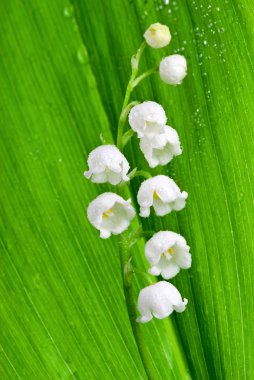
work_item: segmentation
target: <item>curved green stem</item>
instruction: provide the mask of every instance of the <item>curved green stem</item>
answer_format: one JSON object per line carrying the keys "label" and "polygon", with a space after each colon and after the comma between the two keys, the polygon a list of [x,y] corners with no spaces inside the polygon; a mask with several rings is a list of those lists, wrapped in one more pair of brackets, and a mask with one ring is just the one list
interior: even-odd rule
{"label": "curved green stem", "polygon": [[123,134],[122,139],[122,150],[125,147],[130,140],[134,134],[135,132],[131,129],[128,130],[128,131]]}
{"label": "curved green stem", "polygon": [[145,40],[141,45],[136,54],[132,57],[131,61],[131,65],[132,71],[131,76],[127,85],[126,91],[122,107],[121,114],[120,118],[119,119],[117,137],[117,146],[120,150],[123,148],[122,143],[122,138],[124,126],[126,119],[127,115],[125,118],[121,116],[126,114],[125,109],[127,108],[129,101],[131,93],[132,92],[134,88],[133,84],[138,72],[139,62],[143,52],[146,45],[146,44]]}
{"label": "curved green stem", "polygon": [[140,176],[145,178],[148,179],[152,177],[152,175],[148,172],[143,170],[140,170],[136,171],[133,177],[133,178],[136,177]]}
{"label": "curved green stem", "polygon": [[133,274],[135,275],[135,274],[143,276],[147,281],[148,279],[149,285],[153,283],[152,279],[150,274],[140,270],[141,269],[135,268],[133,268],[132,271]]}
{"label": "curved green stem", "polygon": [[153,380],[157,378],[157,373],[150,359],[149,350],[143,337],[142,330],[141,332],[142,326],[136,322],[136,310],[134,301],[133,290],[131,283],[131,274],[132,270],[130,265],[130,261],[128,249],[129,247],[129,240],[124,238],[125,234],[120,237],[120,259],[122,271],[123,282],[126,304],[130,320],[133,333],[136,341],[137,347],[141,357],[145,370],[149,379]]}
{"label": "curved green stem", "polygon": [[157,72],[158,72],[158,67],[151,69],[145,72],[136,78],[133,83],[133,88],[135,88],[142,80],[151,75]]}

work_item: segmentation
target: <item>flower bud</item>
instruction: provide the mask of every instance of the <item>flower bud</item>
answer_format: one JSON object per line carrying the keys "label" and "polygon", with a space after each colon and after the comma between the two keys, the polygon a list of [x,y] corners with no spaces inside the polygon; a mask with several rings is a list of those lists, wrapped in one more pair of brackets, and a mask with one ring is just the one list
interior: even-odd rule
{"label": "flower bud", "polygon": [[160,78],[166,83],[168,84],[175,85],[180,84],[187,74],[187,65],[185,57],[177,54],[174,54],[163,59],[160,64],[159,69]]}
{"label": "flower bud", "polygon": [[169,43],[171,39],[171,35],[168,27],[159,23],[157,23],[150,25],[150,26],[146,31],[144,35],[145,41],[146,39],[147,44],[153,48],[160,48],[164,47],[169,44]]}

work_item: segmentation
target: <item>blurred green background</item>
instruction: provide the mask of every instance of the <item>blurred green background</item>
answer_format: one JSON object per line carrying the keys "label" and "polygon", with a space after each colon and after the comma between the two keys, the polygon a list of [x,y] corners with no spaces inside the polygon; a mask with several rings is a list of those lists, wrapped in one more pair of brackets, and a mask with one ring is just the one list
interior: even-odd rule
{"label": "blurred green background", "polygon": [[[140,45],[144,31],[153,21],[168,24],[172,34],[172,44],[158,52],[147,47],[141,69],[153,67],[164,56],[174,53],[184,54],[188,61],[188,76],[181,87],[167,86],[156,76],[145,80],[135,92],[133,100],[153,100],[162,104],[167,113],[170,125],[177,129],[184,149],[183,154],[166,167],[152,170],[152,174],[165,173],[175,179],[178,185],[189,193],[187,207],[182,211],[162,218],[154,217],[141,221],[145,229],[167,229],[181,233],[188,240],[193,257],[192,269],[181,272],[173,282],[189,301],[186,312],[161,321],[156,320],[141,327],[157,379],[252,379],[254,375],[253,349],[254,329],[253,281],[254,271],[253,229],[254,225],[253,200],[253,123],[254,101],[253,63],[254,1],[239,1],[171,0],[167,6],[162,1],[140,0],[82,0],[66,1],[13,0],[1,2],[0,22],[1,28],[0,93],[1,99],[0,182],[1,201],[0,302],[0,378],[4,380],[23,379],[147,379],[130,326],[123,293],[117,237],[102,241],[86,219],[86,206],[96,195],[113,187],[91,184],[83,178],[88,153],[100,143],[100,133],[107,142],[115,141],[117,123],[130,71],[130,58]],[[125,152],[133,167],[148,169],[135,137]],[[133,249],[134,261],[142,268],[147,268],[142,242]],[[135,281],[135,294],[148,283],[141,278]],[[130,187],[134,198],[141,180],[136,178]]]}

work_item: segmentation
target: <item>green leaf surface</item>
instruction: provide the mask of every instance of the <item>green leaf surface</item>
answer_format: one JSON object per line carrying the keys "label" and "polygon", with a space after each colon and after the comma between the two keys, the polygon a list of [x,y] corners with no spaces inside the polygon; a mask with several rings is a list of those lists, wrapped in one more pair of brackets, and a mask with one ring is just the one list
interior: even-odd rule
{"label": "green leaf surface", "polygon": [[[141,222],[146,230],[168,229],[179,232],[188,240],[193,257],[192,269],[181,272],[173,282],[189,301],[186,312],[161,321],[156,320],[140,327],[156,379],[251,379],[254,375],[252,342],[254,337],[253,264],[253,166],[253,129],[252,114],[254,110],[253,61],[253,40],[254,4],[248,1],[171,1],[168,6],[159,1],[124,1],[74,0],[73,4],[59,0],[49,2],[13,0],[1,3],[0,23],[2,28],[0,69],[1,123],[0,155],[1,159],[1,212],[0,345],[0,379],[147,379],[146,374],[131,328],[124,300],[117,237],[102,241],[86,219],[86,207],[95,196],[113,187],[91,184],[83,178],[87,154],[102,141],[115,142],[117,123],[130,71],[130,57],[136,51],[149,24],[157,21],[169,25],[173,42],[166,48],[158,51],[146,48],[142,69],[154,67],[161,57],[175,52],[185,55],[188,61],[188,75],[182,86],[174,87],[163,84],[156,75],[146,79],[133,94],[133,100],[156,100],[164,106],[170,123],[179,132],[184,152],[166,167],[152,170],[153,174],[166,173],[174,178],[181,188],[189,193],[186,210],[161,218],[153,216]],[[148,170],[134,136],[125,151],[133,167]],[[146,270],[147,264],[143,256],[143,241],[132,248],[134,264]],[[135,282],[135,297],[148,280],[139,277]],[[134,199],[141,179],[132,180],[131,192]]]}

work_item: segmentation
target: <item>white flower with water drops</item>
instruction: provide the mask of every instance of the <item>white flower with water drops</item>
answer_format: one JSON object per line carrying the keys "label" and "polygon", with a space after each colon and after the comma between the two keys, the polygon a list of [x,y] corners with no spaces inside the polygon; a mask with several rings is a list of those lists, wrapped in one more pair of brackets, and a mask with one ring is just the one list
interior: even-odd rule
{"label": "white flower with water drops", "polygon": [[190,248],[187,244],[185,239],[179,234],[169,231],[161,231],[154,234],[152,238],[148,240],[145,246],[145,255],[151,266],[149,273],[155,276],[161,275],[164,279],[170,279],[176,276],[181,269],[187,269],[191,267],[191,256],[189,252]]}
{"label": "white flower with water drops", "polygon": [[129,181],[127,174],[130,168],[128,161],[115,145],[101,145],[96,148],[89,154],[88,161],[89,170],[84,172],[85,177],[89,179],[95,183],[104,183],[108,182],[113,185],[117,185],[122,181]]}
{"label": "white flower with water drops", "polygon": [[188,196],[186,191],[181,192],[179,188],[174,181],[174,180],[164,175],[159,175],[143,181],[139,189],[137,197],[138,204],[140,205],[140,217],[148,217],[150,214],[150,206],[154,208],[156,215],[163,216],[169,213],[174,210],[179,211],[185,207],[186,200]]}
{"label": "white flower with water drops", "polygon": [[184,298],[183,300],[177,288],[168,282],[164,281],[160,281],[141,290],[138,297],[138,309],[141,315],[137,318],[137,322],[144,323],[151,321],[153,317],[158,319],[162,319],[168,317],[174,310],[181,313],[185,310],[188,300]]}
{"label": "white flower with water drops", "polygon": [[139,138],[143,137],[148,134],[153,135],[162,132],[162,126],[166,124],[167,118],[164,110],[162,106],[156,102],[150,101],[146,101],[137,105],[132,108],[129,114],[129,123],[133,131],[137,132]]}
{"label": "white flower with water drops", "polygon": [[170,43],[171,37],[170,31],[168,27],[168,26],[160,24],[161,23],[153,23],[155,24],[151,24],[144,34],[144,37],[148,45],[152,47],[153,48],[161,48],[166,46]]}
{"label": "white flower with water drops", "polygon": [[152,136],[153,137],[148,136],[144,136],[140,141],[140,148],[146,159],[150,167],[153,168],[159,165],[166,165],[172,160],[174,156],[179,156],[182,152],[180,145],[179,137],[175,129],[169,126],[162,126],[162,133]]}
{"label": "white flower with water drops", "polygon": [[111,236],[111,234],[117,235],[123,232],[129,227],[130,221],[134,218],[135,214],[135,210],[131,204],[131,200],[125,200],[117,194],[109,192],[107,192],[100,195],[91,202],[88,207],[87,211],[87,215],[90,222],[94,227],[100,231],[100,237],[105,239]]}
{"label": "white flower with water drops", "polygon": [[187,63],[185,57],[177,54],[175,54],[165,58],[160,62],[159,71],[160,77],[165,83],[173,85],[177,85],[180,84],[187,74]]}

